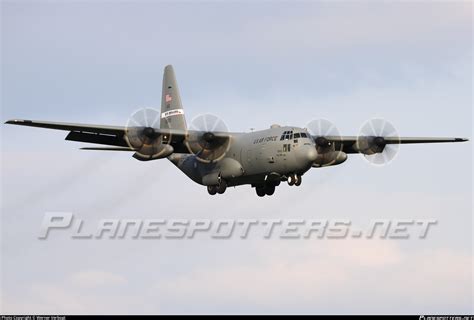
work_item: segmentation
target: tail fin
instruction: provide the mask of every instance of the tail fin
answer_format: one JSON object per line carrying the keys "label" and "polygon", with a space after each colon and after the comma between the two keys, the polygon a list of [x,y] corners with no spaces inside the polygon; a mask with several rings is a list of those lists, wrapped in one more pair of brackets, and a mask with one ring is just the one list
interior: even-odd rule
{"label": "tail fin", "polygon": [[160,128],[165,129],[175,129],[186,130],[187,128],[185,118],[178,87],[173,68],[171,65],[167,65],[164,70],[162,94],[161,115]]}

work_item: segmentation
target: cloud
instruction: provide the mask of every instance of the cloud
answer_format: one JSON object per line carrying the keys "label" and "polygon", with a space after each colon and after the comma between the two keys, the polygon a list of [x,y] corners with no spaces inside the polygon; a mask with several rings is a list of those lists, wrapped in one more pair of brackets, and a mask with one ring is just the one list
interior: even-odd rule
{"label": "cloud", "polygon": [[59,282],[35,282],[27,286],[21,295],[8,295],[4,301],[4,313],[143,313],[256,313],[328,313],[335,310],[339,313],[423,313],[429,310],[434,313],[472,312],[472,255],[443,248],[409,252],[402,249],[403,243],[388,240],[306,241],[290,241],[272,240],[264,242],[240,242],[250,248],[253,253],[247,259],[243,256],[228,258],[223,256],[212,264],[202,264],[197,267],[183,269],[179,262],[170,257],[179,271],[172,274],[160,274],[160,265],[155,266],[155,273],[146,277],[147,288],[138,282],[139,291],[121,275],[100,271],[82,271],[70,274]]}
{"label": "cloud", "polygon": [[104,286],[114,286],[126,284],[126,279],[122,276],[108,272],[93,270],[83,271],[72,274],[70,280],[73,284],[80,287],[91,288],[99,287]]}
{"label": "cloud", "polygon": [[[389,49],[409,44],[416,45],[424,45],[449,41],[452,36],[458,37],[470,33],[472,3],[467,2],[458,4],[392,3],[377,4],[378,3],[339,3],[329,6],[324,5],[311,7],[306,11],[297,15],[290,14],[286,17],[274,16],[265,16],[260,19],[251,20],[244,28],[249,35],[248,39],[253,39],[252,47],[260,47],[265,50],[278,49],[287,52],[296,47],[328,52],[377,46]],[[466,48],[471,44],[465,43]]]}
{"label": "cloud", "polygon": [[57,281],[43,282],[39,281],[32,283],[25,287],[22,295],[9,294],[5,294],[2,312],[9,313],[81,314],[108,313],[118,314],[130,312],[129,306],[135,306],[140,302],[138,297],[130,295],[120,290],[125,290],[127,282],[125,278],[118,274],[96,270],[74,272],[64,279]]}
{"label": "cloud", "polygon": [[[240,306],[259,312],[327,313],[333,310],[343,313],[369,313],[373,312],[390,313],[423,313],[427,308],[435,313],[448,313],[458,309],[468,313],[472,297],[471,286],[467,285],[472,282],[472,256],[447,250],[439,250],[411,253],[403,252],[397,243],[378,241],[346,241],[332,243],[321,248],[319,243],[300,243],[293,245],[274,243],[264,246],[261,255],[265,257],[264,261],[251,263],[244,261],[240,264],[201,268],[166,282],[159,287],[169,304],[179,299],[195,302],[188,312],[212,312],[212,310],[226,310],[231,313],[241,312]],[[447,297],[458,297],[454,301]],[[399,309],[399,305],[405,305],[404,309]],[[433,283],[440,290],[434,290]]]}

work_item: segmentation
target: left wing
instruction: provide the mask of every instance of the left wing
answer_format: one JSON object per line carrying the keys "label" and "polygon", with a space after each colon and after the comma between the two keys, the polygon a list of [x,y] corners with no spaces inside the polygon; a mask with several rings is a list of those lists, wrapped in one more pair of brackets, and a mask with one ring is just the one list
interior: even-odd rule
{"label": "left wing", "polygon": [[[390,144],[410,144],[433,143],[442,143],[463,142],[470,141],[466,138],[450,137],[375,137],[377,136],[369,137],[364,138],[373,139],[372,143],[380,143],[380,146]],[[359,137],[355,136],[325,136],[324,139],[330,142],[335,144],[335,149],[340,150],[348,154],[353,153],[358,153],[362,151],[358,149],[357,145],[359,141]],[[313,136],[314,141],[315,140],[322,137]],[[374,140],[378,138],[381,140]]]}

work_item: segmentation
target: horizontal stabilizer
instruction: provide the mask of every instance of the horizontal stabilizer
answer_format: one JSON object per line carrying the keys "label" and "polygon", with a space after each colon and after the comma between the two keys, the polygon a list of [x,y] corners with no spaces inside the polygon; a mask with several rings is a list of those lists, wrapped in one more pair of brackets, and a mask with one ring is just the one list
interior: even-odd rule
{"label": "horizontal stabilizer", "polygon": [[81,150],[85,150],[100,151],[136,151],[135,149],[123,147],[108,147],[110,148],[104,147],[83,147],[79,149]]}

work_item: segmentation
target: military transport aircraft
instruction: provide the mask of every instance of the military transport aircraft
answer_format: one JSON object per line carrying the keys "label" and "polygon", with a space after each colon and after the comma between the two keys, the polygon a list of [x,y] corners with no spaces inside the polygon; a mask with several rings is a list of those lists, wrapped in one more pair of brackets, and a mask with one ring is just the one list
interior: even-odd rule
{"label": "military transport aircraft", "polygon": [[7,124],[30,126],[69,131],[66,140],[106,145],[110,147],[86,147],[82,150],[127,151],[134,152],[133,157],[142,161],[146,161],[167,158],[196,183],[206,186],[209,194],[224,193],[227,187],[248,184],[255,188],[258,196],[272,195],[279,184],[284,180],[291,186],[299,186],[305,173],[313,167],[323,167],[337,165],[345,162],[349,154],[359,153],[365,156],[368,161],[376,165],[382,165],[391,161],[397,153],[399,144],[452,142],[461,142],[469,140],[462,138],[441,138],[399,137],[393,125],[382,119],[371,119],[363,125],[358,136],[341,136],[334,125],[326,120],[315,120],[308,124],[306,128],[273,125],[268,129],[243,133],[228,132],[227,128],[223,121],[212,115],[197,116],[187,128],[184,112],[173,68],[169,64],[164,70],[161,107],[161,111],[147,108],[136,111],[129,120],[126,126],[111,126],[26,120],[8,120]]}

